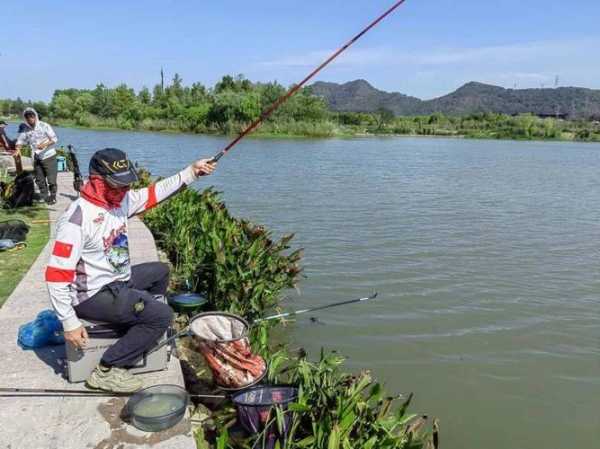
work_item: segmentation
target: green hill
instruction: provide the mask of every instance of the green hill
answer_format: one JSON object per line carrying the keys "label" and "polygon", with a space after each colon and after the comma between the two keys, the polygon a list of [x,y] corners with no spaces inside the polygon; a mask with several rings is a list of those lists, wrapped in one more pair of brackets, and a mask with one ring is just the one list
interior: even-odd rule
{"label": "green hill", "polygon": [[425,115],[437,112],[449,115],[461,115],[486,112],[502,113],[511,115],[525,113],[530,113],[542,116],[557,116],[573,118],[587,117],[600,117],[600,90],[571,87],[536,89],[507,89],[500,87],[471,81],[450,94],[430,100],[422,100],[395,92],[390,93],[376,89],[365,80],[357,80],[343,84],[319,82],[312,85],[311,89],[314,94],[323,97],[334,111],[359,112],[374,112],[382,108],[389,109],[396,115]]}

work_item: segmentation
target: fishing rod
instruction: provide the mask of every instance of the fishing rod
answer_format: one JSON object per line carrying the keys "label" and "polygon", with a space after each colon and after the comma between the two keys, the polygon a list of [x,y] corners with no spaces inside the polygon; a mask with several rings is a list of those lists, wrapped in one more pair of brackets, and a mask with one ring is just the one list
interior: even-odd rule
{"label": "fishing rod", "polygon": [[[339,302],[313,308],[299,310],[275,315],[255,320],[250,324],[253,325],[265,321],[308,313],[355,303],[363,302],[374,299],[379,295],[376,291],[373,295],[366,297]],[[186,337],[192,335],[188,325],[186,328],[174,335],[161,342],[159,345],[151,349],[147,354],[150,354],[154,352],[173,341],[182,337]],[[203,315],[201,314],[194,316],[190,319],[190,323],[198,316]]]}
{"label": "fishing rod", "polygon": [[[8,395],[4,394],[9,392],[11,397],[17,397],[21,396],[25,397],[36,396],[42,394],[50,397],[54,396],[79,397],[85,396],[104,397],[128,397],[132,396],[136,393],[126,393],[110,392],[98,390],[80,390],[58,389],[25,388],[8,388],[0,387],[0,397]],[[208,398],[217,399],[223,399],[227,397],[224,395],[189,394],[190,397]]]}
{"label": "fishing rod", "polygon": [[340,302],[317,307],[313,308],[305,309],[284,313],[279,314],[260,319],[254,320],[253,324],[265,321],[282,318],[295,316],[298,315],[332,308],[350,304],[362,302],[374,299],[379,295],[376,291],[374,294],[368,297],[344,301]]}
{"label": "fishing rod", "polygon": [[222,150],[212,158],[212,162],[216,162],[226,154],[232,148],[247,135],[253,131],[277,109],[291,97],[296,93],[310,80],[324,68],[328,65],[342,53],[369,31],[377,25],[407,0],[399,0],[390,8],[384,13],[372,22],[364,29],[335,52],[298,84],[294,86],[285,94],[278,99],[253,122]]}

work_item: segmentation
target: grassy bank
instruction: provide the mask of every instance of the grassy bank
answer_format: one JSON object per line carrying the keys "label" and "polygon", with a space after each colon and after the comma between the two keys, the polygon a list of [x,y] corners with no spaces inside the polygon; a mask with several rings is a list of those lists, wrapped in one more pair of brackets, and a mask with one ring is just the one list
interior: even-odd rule
{"label": "grassy bank", "polygon": [[[179,134],[181,133],[220,136],[236,136],[243,128],[246,123],[233,123],[223,128],[215,127],[200,127],[193,130],[182,128],[174,121],[164,120],[146,120],[134,124],[120,125],[118,120],[97,118],[83,122],[70,119],[52,119],[52,124],[59,126],[80,129],[124,131],[143,131]],[[341,126],[333,122],[314,123],[310,122],[294,122],[292,123],[268,123],[264,124],[251,134],[248,138],[284,138],[295,139],[308,138],[357,137],[362,131],[346,126]]]}
{"label": "grassy bank", "polygon": [[48,208],[44,205],[28,208],[22,208],[12,211],[0,209],[0,222],[5,220],[18,219],[22,220],[30,226],[30,230],[27,236],[27,247],[21,250],[17,250],[0,252],[0,284],[0,306],[5,302],[19,282],[29,269],[49,239],[49,224],[30,224],[35,220],[48,220]]}

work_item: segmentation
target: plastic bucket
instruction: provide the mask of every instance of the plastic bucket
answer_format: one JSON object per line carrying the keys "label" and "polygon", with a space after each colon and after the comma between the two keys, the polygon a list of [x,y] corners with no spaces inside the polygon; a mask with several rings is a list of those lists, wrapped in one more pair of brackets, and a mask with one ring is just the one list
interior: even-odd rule
{"label": "plastic bucket", "polygon": [[59,172],[63,172],[67,171],[67,169],[66,158],[62,156],[57,156],[57,169]]}
{"label": "plastic bucket", "polygon": [[189,401],[189,396],[185,390],[177,385],[156,385],[142,390],[134,394],[129,400],[126,407],[127,414],[131,424],[142,431],[151,432],[158,432],[172,427],[181,421],[185,414]]}
{"label": "plastic bucket", "polygon": [[200,310],[207,302],[207,299],[201,295],[196,293],[183,293],[175,295],[169,297],[168,302],[175,312],[180,313],[193,314]]}

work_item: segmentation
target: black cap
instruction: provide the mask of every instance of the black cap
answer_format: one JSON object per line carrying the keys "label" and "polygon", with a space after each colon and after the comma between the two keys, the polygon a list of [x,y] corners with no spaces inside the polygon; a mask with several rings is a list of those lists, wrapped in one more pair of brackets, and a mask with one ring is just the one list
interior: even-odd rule
{"label": "black cap", "polygon": [[0,125],[7,125],[7,122],[5,120],[1,120],[0,118]]}
{"label": "black cap", "polygon": [[127,159],[127,155],[121,150],[113,148],[106,148],[96,152],[92,157],[90,161],[89,170],[89,175],[98,175],[109,180],[115,184],[122,186],[127,186],[137,181],[138,176],[131,161]]}

